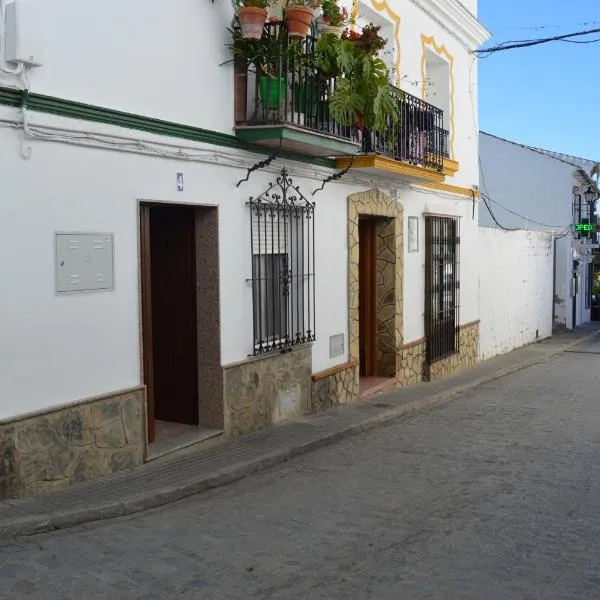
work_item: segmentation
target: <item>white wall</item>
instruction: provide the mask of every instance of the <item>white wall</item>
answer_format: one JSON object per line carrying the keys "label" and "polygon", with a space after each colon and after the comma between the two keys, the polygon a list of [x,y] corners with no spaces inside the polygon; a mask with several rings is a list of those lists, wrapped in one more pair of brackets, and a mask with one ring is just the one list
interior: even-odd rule
{"label": "white wall", "polygon": [[[233,126],[233,70],[231,65],[219,66],[231,56],[226,44],[231,43],[227,30],[234,12],[230,0],[218,1],[179,0],[169,3],[159,0],[137,0],[97,2],[70,0],[51,2],[44,0],[22,0],[29,8],[22,24],[35,37],[34,50],[39,48],[43,66],[30,72],[31,92],[44,94],[190,125],[231,133]],[[15,83],[11,77],[4,77],[0,82]]]}
{"label": "white wall", "polygon": [[[21,131],[4,129],[0,138],[0,162],[4,167],[0,221],[3,225],[0,250],[5,258],[0,267],[0,277],[6,282],[0,300],[0,418],[40,409],[140,384],[138,200],[144,200],[218,206],[220,227],[221,359],[224,364],[245,360],[252,349],[252,312],[250,238],[247,199],[263,192],[277,174],[259,171],[237,189],[236,184],[246,173],[246,169],[183,161],[41,141],[28,142],[32,153],[28,161],[20,156],[23,140]],[[311,178],[294,174],[294,164],[288,164],[295,183],[316,204],[315,227],[316,248],[317,342],[313,350],[315,372],[347,360],[347,196],[362,189],[356,185],[328,184],[322,192],[311,197],[328,170]],[[55,231],[80,232],[110,232],[114,233],[115,291],[59,296],[55,295],[54,236]],[[333,360],[329,359],[329,335],[345,333],[346,354]],[[185,191],[177,192],[176,173],[184,172]],[[32,126],[48,118],[32,115]],[[71,121],[52,117],[50,122],[66,124]],[[94,125],[94,129],[113,132],[117,129]],[[281,168],[284,163],[276,160],[272,167]],[[262,156],[249,155],[254,162]]]}
{"label": "white wall", "polygon": [[[571,279],[573,270],[572,233],[572,188],[578,181],[577,170],[574,166],[511,142],[481,132],[480,137],[480,185],[482,192],[490,198],[490,207],[502,227],[550,232],[555,232],[557,238],[556,247],[556,300],[555,315],[556,323],[572,327],[572,310]],[[480,225],[490,227],[497,226],[486,206],[482,202],[479,220]]]}
{"label": "white wall", "polygon": [[551,234],[531,231],[506,231],[481,227],[478,233],[478,257],[481,265],[480,274],[480,359],[487,359],[551,335],[552,331],[552,296],[553,244]]}
{"label": "white wall", "polygon": [[[395,0],[388,3],[369,0],[364,0],[364,4],[378,13],[380,21],[394,25],[399,18],[400,45],[399,66],[400,88],[420,98],[424,98],[424,82],[428,75],[421,70],[428,49],[449,63],[451,57],[453,64],[453,94],[450,102],[453,107],[453,115],[444,114],[444,124],[446,129],[450,129],[453,120],[454,126],[454,135],[453,158],[460,162],[460,169],[455,176],[447,178],[447,182],[457,186],[470,187],[478,184],[477,150],[478,140],[477,92],[477,62],[462,43],[414,2]],[[437,49],[429,43],[423,48],[422,36],[432,37]],[[476,5],[475,0],[468,0],[469,8],[473,9]]]}

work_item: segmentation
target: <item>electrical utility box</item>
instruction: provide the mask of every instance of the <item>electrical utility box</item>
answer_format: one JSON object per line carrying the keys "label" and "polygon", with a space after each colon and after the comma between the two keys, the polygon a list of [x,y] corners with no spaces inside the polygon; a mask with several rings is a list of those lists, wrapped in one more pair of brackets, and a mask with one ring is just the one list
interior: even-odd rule
{"label": "electrical utility box", "polygon": [[60,294],[107,290],[114,290],[114,272],[113,235],[109,233],[55,233],[55,254],[56,292]]}
{"label": "electrical utility box", "polygon": [[6,62],[16,65],[23,64],[29,67],[38,67],[42,65],[41,51],[42,47],[43,25],[40,19],[39,12],[36,16],[35,4],[38,0],[5,0],[5,31],[0,33],[0,37],[4,37]]}

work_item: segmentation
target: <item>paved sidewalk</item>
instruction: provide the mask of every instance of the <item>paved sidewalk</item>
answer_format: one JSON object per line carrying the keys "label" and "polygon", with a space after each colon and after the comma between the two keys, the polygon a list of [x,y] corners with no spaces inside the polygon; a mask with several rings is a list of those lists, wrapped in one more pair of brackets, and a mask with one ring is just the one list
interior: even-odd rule
{"label": "paved sidewalk", "polygon": [[440,405],[468,389],[550,359],[600,334],[600,324],[592,324],[572,331],[557,332],[553,338],[484,362],[454,378],[439,382],[421,384],[289,422],[245,437],[209,446],[197,445],[122,473],[75,485],[64,491],[40,495],[28,499],[0,502],[0,538],[4,539],[74,526],[86,522],[115,517],[163,505],[211,488],[227,484],[259,470],[284,462],[295,456],[335,442],[345,437],[367,430],[405,415]]}

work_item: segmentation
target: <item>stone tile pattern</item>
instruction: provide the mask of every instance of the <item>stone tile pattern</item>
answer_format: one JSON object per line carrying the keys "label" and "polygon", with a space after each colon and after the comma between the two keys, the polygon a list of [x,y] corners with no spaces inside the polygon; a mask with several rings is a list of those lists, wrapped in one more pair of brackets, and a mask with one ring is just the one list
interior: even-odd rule
{"label": "stone tile pattern", "polygon": [[434,381],[455,375],[464,368],[475,366],[478,362],[479,346],[479,321],[467,324],[461,325],[459,335],[459,352],[443,360],[436,362],[429,366],[429,380]]}
{"label": "stone tile pattern", "polygon": [[0,500],[21,497],[47,491],[65,488],[74,482],[90,479],[130,468],[143,462],[145,445],[145,391],[140,388],[45,413],[35,415],[0,425]]}
{"label": "stone tile pattern", "polygon": [[277,422],[311,413],[312,361],[312,347],[302,347],[286,353],[278,353],[251,359],[245,362],[224,368],[224,430],[227,437],[235,437],[265,428]]}
{"label": "stone tile pattern", "polygon": [[401,373],[399,379],[402,386],[414,385],[423,381],[424,371],[424,366],[426,358],[426,340],[423,338],[414,342],[405,345],[401,351]]}
{"label": "stone tile pattern", "polygon": [[312,381],[312,392],[311,413],[316,413],[343,404],[353,402],[358,396],[358,382],[359,372],[357,366],[351,366],[325,377]]}
{"label": "stone tile pattern", "polygon": [[395,334],[396,312],[396,231],[394,218],[381,217],[377,222],[376,257],[376,324],[377,328],[376,347],[376,357],[380,376],[392,378],[396,376],[397,364],[396,338]]}
{"label": "stone tile pattern", "polygon": [[[349,335],[349,360],[358,363],[359,359],[359,219],[361,215],[385,217],[381,222],[381,228],[378,232],[378,258],[377,262],[378,284],[378,327],[377,345],[379,362],[385,369],[385,375],[399,377],[401,366],[401,354],[397,349],[401,348],[403,339],[403,298],[400,292],[403,288],[403,206],[379,190],[371,190],[348,196],[348,248],[349,252],[348,275]],[[389,292],[394,288],[393,299]]]}
{"label": "stone tile pattern", "polygon": [[197,299],[197,334],[199,413],[199,424],[214,429],[222,430],[224,425],[223,402],[223,382],[221,362],[220,335],[219,250],[218,209],[214,207],[197,207],[196,212],[196,277]]}

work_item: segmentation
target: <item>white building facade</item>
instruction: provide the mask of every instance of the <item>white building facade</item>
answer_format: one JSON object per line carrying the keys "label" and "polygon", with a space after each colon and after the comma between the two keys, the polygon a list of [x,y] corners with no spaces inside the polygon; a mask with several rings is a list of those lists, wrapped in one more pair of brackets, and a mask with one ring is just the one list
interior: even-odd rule
{"label": "white building facade", "polygon": [[[570,328],[590,321],[593,274],[593,249],[597,248],[595,228],[595,205],[600,193],[592,174],[594,162],[523,145],[481,132],[479,145],[480,157],[480,184],[484,202],[478,215],[481,226],[520,230],[542,231],[552,233],[554,248],[554,267],[552,323]],[[594,229],[590,233],[583,229]]]}
{"label": "white building facade", "polygon": [[[391,145],[355,127],[338,127],[326,114],[295,106],[289,73],[283,73],[286,102],[265,109],[252,73],[231,62],[229,28],[235,11],[227,1],[182,0],[171,7],[157,0],[91,6],[77,1],[3,0],[2,31],[9,42],[0,79],[0,162],[2,166],[3,292],[0,296],[0,457],[0,499],[38,493],[133,466],[160,454],[175,437],[181,445],[220,435],[236,436],[400,385],[447,376],[477,360],[479,307],[477,272],[478,182],[477,65],[471,52],[487,38],[472,1],[467,7],[456,0],[367,1],[348,6],[360,23],[379,23],[396,85],[409,95],[399,95],[401,118]],[[419,126],[407,106],[425,116]],[[368,135],[374,144],[364,152]]]}

